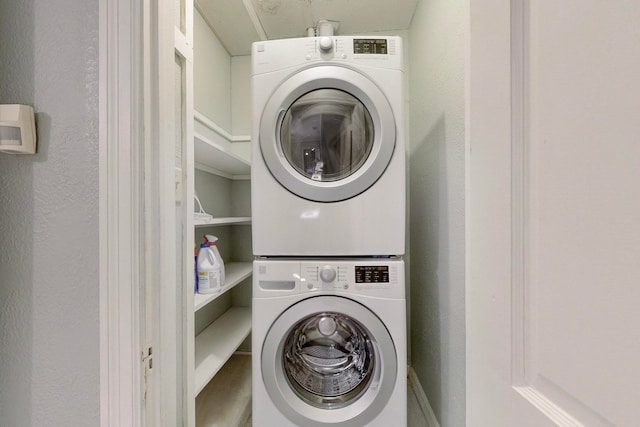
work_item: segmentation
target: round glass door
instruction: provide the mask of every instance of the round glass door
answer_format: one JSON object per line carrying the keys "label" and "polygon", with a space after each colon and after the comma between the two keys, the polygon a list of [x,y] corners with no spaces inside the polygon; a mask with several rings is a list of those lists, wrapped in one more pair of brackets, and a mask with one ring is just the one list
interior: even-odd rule
{"label": "round glass door", "polygon": [[372,151],[374,136],[374,130],[372,118],[364,104],[352,95],[337,89],[318,89],[302,96],[293,102],[285,114],[280,129],[280,142],[285,157],[295,170],[306,178],[318,181],[334,181],[344,179],[358,170],[365,162]]}
{"label": "round glass door", "polygon": [[324,312],[309,316],[296,324],[292,329],[285,342],[282,357],[283,368],[288,381],[300,398],[311,405],[322,408],[334,408],[346,405],[357,399],[370,383],[375,371],[375,354],[370,333],[362,324],[348,316],[334,312]]}
{"label": "round glass door", "polygon": [[350,427],[356,425],[366,425],[374,419],[385,406],[395,387],[398,363],[394,343],[387,329],[379,318],[367,308],[354,300],[338,296],[317,296],[300,301],[287,309],[274,321],[265,337],[261,351],[261,375],[270,398],[276,406],[293,424],[308,427],[324,427],[329,423],[335,427]]}
{"label": "round glass door", "polygon": [[394,153],[396,133],[395,120],[390,104],[378,86],[365,76],[351,69],[338,66],[315,66],[301,71],[291,76],[278,86],[265,105],[260,122],[259,135],[259,144],[266,166],[277,181],[288,190],[302,198],[322,202],[333,202],[349,199],[365,191],[379,179],[388,165]]}

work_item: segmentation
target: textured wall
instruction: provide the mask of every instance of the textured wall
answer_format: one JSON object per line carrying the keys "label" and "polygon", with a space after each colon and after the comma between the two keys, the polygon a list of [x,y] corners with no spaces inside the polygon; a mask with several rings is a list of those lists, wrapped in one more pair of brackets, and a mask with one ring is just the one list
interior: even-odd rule
{"label": "textured wall", "polygon": [[464,93],[465,53],[468,7],[466,2],[445,0],[420,0],[410,28],[410,157],[409,168],[410,172],[411,334],[411,359],[413,367],[441,425],[445,427],[461,427],[465,425],[465,345],[464,286],[465,274],[464,211],[465,173],[464,150]]}
{"label": "textured wall", "polygon": [[37,114],[38,154],[26,156],[0,155],[0,427],[47,426],[99,426],[99,384],[98,201],[98,73],[97,69],[98,29],[98,0],[23,0],[0,2],[0,103],[21,103],[33,105]]}

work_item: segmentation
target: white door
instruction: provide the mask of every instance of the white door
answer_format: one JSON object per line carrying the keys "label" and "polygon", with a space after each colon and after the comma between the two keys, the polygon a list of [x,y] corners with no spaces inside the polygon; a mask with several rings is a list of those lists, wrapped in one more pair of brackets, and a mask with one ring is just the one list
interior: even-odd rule
{"label": "white door", "polygon": [[475,427],[554,426],[640,426],[640,2],[621,0],[486,0],[470,2],[470,32],[468,104],[467,353],[467,425]]}

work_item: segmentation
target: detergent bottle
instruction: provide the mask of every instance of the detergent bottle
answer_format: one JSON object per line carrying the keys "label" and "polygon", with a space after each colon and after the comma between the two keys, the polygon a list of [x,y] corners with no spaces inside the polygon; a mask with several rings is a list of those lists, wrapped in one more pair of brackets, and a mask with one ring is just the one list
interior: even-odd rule
{"label": "detergent bottle", "polygon": [[205,235],[204,237],[206,242],[209,244],[210,248],[220,267],[220,279],[221,287],[225,287],[225,269],[224,262],[221,256],[217,246],[218,237],[211,235]]}
{"label": "detergent bottle", "polygon": [[209,244],[205,242],[200,245],[200,249],[198,255],[197,269],[198,271],[198,293],[207,294],[218,292],[222,289],[222,284],[220,274],[220,263],[216,258]]}

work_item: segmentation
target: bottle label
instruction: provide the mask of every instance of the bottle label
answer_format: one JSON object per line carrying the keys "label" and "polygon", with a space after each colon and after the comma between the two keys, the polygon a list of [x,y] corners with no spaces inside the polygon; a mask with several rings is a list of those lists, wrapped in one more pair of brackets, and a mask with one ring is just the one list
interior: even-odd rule
{"label": "bottle label", "polygon": [[199,271],[198,274],[198,285],[199,291],[205,291],[220,288],[220,279],[218,271]]}

